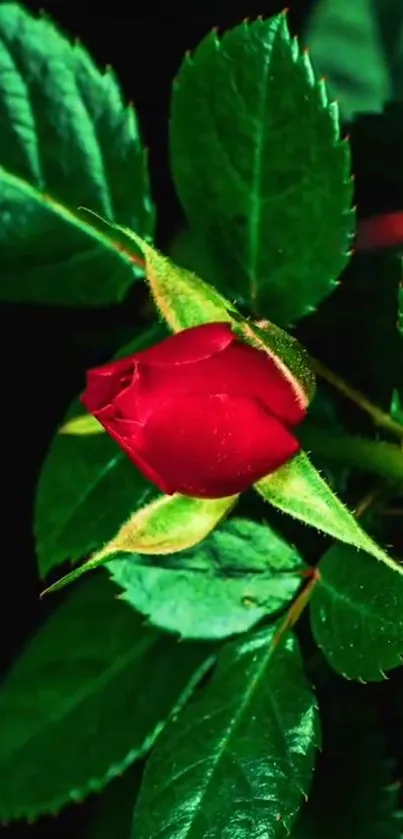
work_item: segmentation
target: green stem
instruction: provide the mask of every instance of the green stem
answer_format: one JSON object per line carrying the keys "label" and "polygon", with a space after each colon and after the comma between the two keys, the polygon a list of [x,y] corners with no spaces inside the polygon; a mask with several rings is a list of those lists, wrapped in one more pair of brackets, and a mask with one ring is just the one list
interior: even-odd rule
{"label": "green stem", "polygon": [[374,441],[353,435],[335,434],[320,426],[312,424],[308,421],[298,430],[298,436],[303,448],[329,461],[337,461],[347,465],[354,466],[362,471],[374,473],[395,481],[403,482],[403,453],[400,447],[391,443]]}
{"label": "green stem", "polygon": [[327,381],[363,410],[370,415],[373,421],[377,426],[382,427],[403,439],[403,425],[396,421],[386,412],[374,404],[362,393],[349,384],[320,361],[310,356],[310,363],[313,370],[316,374]]}

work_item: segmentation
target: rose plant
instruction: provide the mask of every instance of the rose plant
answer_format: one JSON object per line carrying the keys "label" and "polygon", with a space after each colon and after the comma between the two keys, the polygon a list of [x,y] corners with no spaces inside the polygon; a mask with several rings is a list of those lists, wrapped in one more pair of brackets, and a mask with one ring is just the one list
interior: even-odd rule
{"label": "rose plant", "polygon": [[[0,89],[4,138],[0,138],[1,298],[50,306],[115,308],[130,313],[130,335],[116,341],[113,359],[102,345],[95,364],[83,357],[80,393],[56,428],[37,483],[34,521],[38,574],[46,607],[52,611],[6,673],[0,689],[0,821],[45,819],[89,799],[82,836],[138,839],[220,839],[228,837],[396,839],[400,836],[399,780],[403,763],[402,669],[403,643],[403,588],[401,498],[403,493],[402,210],[366,205],[360,191],[378,159],[367,152],[375,132],[362,133],[361,104],[342,91],[339,110],[330,92],[343,73],[325,83],[320,75],[328,23],[319,8],[303,38],[312,43],[312,58],[291,35],[286,11],[208,34],[183,62],[172,89],[169,148],[171,174],[184,214],[183,230],[159,250],[146,159],[133,106],[126,106],[113,71],[100,72],[86,50],[60,33],[56,24],[12,2],[0,5],[0,50],[5,69]],[[378,115],[380,130],[387,125],[386,112]]]}

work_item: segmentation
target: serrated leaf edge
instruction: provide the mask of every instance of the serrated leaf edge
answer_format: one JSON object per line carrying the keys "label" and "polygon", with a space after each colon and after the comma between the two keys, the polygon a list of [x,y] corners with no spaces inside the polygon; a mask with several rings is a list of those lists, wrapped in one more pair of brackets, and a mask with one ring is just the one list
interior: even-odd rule
{"label": "serrated leaf edge", "polygon": [[[136,761],[144,757],[155,743],[159,735],[168,722],[178,714],[188,701],[197,685],[215,663],[216,655],[212,653],[196,671],[181,694],[177,702],[165,719],[157,724],[152,732],[145,739],[140,747],[136,749],[131,749],[123,759],[112,764],[104,775],[89,779],[86,785],[81,788],[73,788],[66,794],[55,798],[42,808],[36,809],[31,807],[26,810],[16,810],[12,813],[1,817],[1,822],[5,824],[15,820],[24,820],[31,824],[35,823],[38,819],[44,816],[50,816],[57,817],[63,809],[71,803],[82,803],[91,793],[100,794],[109,782],[121,775]],[[179,639],[176,643],[180,643]]]}

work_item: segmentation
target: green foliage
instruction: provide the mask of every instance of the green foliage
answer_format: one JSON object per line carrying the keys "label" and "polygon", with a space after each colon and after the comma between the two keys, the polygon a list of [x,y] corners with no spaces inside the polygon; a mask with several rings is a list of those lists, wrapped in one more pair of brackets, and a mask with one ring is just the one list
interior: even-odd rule
{"label": "green foliage", "polygon": [[311,622],[315,640],[335,669],[346,677],[366,681],[385,679],[385,672],[401,664],[403,655],[403,577],[363,552],[358,553],[348,546],[337,545],[331,548],[319,562],[320,581],[316,588],[311,607]]}
{"label": "green foliage", "polygon": [[346,121],[361,113],[380,113],[388,100],[401,98],[403,90],[403,16],[401,3],[397,0],[354,0],[354,4],[347,0],[318,0],[313,10],[305,35],[305,41],[310,49],[314,67],[326,75],[330,92],[340,102],[341,112]]}
{"label": "green foliage", "polygon": [[6,678],[0,696],[0,770],[1,774],[0,819],[35,818],[44,813],[56,813],[68,803],[81,800],[91,792],[99,790],[150,748],[168,716],[189,696],[191,688],[205,671],[208,653],[205,647],[178,643],[143,625],[130,609],[115,600],[113,587],[103,574],[88,581],[70,596],[32,640]]}
{"label": "green foliage", "polygon": [[254,312],[266,313],[274,322],[286,325],[312,311],[335,287],[339,274],[346,265],[353,227],[352,190],[348,144],[340,142],[337,106],[329,102],[324,84],[315,79],[308,56],[289,35],[285,13],[271,19],[246,22],[224,33],[221,40],[214,31],[200,43],[193,55],[185,58],[173,88],[171,123],[171,162],[176,186],[191,226],[202,239],[202,248],[210,252],[214,273],[209,279],[251,307]]}
{"label": "green foliage", "polygon": [[302,578],[289,572],[301,570],[304,566],[298,553],[271,529],[246,519],[234,518],[221,526],[194,548],[163,558],[134,555],[124,559],[115,559],[108,566],[112,579],[123,589],[121,598],[147,617],[152,625],[169,632],[178,633],[182,638],[217,640],[248,630],[264,617],[277,612],[293,598]]}
{"label": "green foliage", "polygon": [[390,410],[391,416],[403,425],[403,401],[401,397],[398,389],[397,388],[393,390],[391,402],[390,406]]}
{"label": "green foliage", "polygon": [[367,551],[394,571],[397,576],[401,575],[403,580],[403,568],[391,559],[388,555],[362,528],[353,515],[334,493],[315,468],[305,453],[301,453],[272,474],[258,481],[254,486],[264,499],[277,508],[333,537],[357,548]]}
{"label": "green foliage", "polygon": [[42,594],[52,593],[68,585],[83,575],[107,564],[114,554],[146,554],[154,556],[175,554],[197,544],[224,520],[237,501],[239,496],[233,496],[217,499],[200,499],[176,493],[172,495],[161,495],[149,504],[139,509],[122,525],[117,534],[100,550],[94,553],[84,564],[67,574],[45,589]]}
{"label": "green foliage", "polygon": [[277,647],[273,643],[276,626],[224,646],[209,687],[167,725],[147,765],[134,817],[132,839],[147,839],[157,835],[164,839],[203,839],[207,831],[210,839],[232,836],[238,839],[268,835],[274,839],[289,831],[304,795],[309,788],[319,736],[316,700],[304,676],[297,642],[291,634]]}
{"label": "green foliage", "polygon": [[[42,578],[46,577],[50,570],[68,560],[72,562],[79,560],[111,538],[126,518],[157,495],[157,491],[133,466],[129,459],[106,434],[93,435],[83,437],[56,434],[42,468],[37,488],[35,518],[35,530],[39,570]],[[161,340],[166,333],[162,326],[154,325],[142,333],[117,353],[118,357],[138,351]],[[84,407],[76,399],[66,414],[62,424],[72,417],[82,414]]]}
{"label": "green foliage", "polygon": [[100,306],[121,300],[140,272],[125,255],[117,250],[107,236],[99,232],[77,212],[80,205],[88,205],[109,218],[134,227],[146,236],[152,233],[154,214],[150,198],[145,152],[142,146],[133,107],[124,105],[118,84],[112,70],[98,71],[86,50],[78,43],[71,44],[45,17],[35,18],[16,3],[2,3],[0,7],[0,54],[2,69],[0,96],[1,135],[0,142],[0,247],[0,299],[77,306]]}
{"label": "green foliage", "polygon": [[[170,158],[173,180],[187,218],[175,243],[151,243],[154,221],[146,163],[134,108],[126,105],[112,70],[99,71],[81,44],[69,40],[43,15],[36,17],[13,2],[0,3],[0,300],[93,308],[122,302],[132,282],[145,274],[147,282],[133,300],[106,313],[109,347],[132,337],[115,358],[155,345],[169,334],[208,322],[227,321],[237,338],[269,355],[288,382],[292,396],[310,415],[296,431],[303,448],[297,456],[242,495],[212,500],[158,493],[75,399],[54,437],[37,483],[34,529],[41,578],[63,564],[87,560],[49,588],[56,589],[103,563],[108,570],[80,584],[40,627],[6,673],[0,689],[0,821],[48,816],[91,795],[87,839],[366,839],[400,839],[398,790],[392,779],[401,776],[403,657],[403,547],[401,523],[403,492],[403,345],[402,242],[390,251],[349,256],[353,232],[351,146],[359,217],[403,207],[400,167],[403,104],[386,100],[402,94],[403,14],[398,0],[317,0],[305,35],[313,58],[290,36],[285,13],[208,34],[180,66],[171,99]],[[15,360],[18,385],[33,392],[24,404],[24,440],[33,445],[36,414],[35,372],[26,354],[20,367],[17,333],[3,366]],[[341,116],[354,119],[350,141],[341,138],[335,91],[340,94]],[[18,540],[22,513],[12,528],[23,594],[25,570]],[[3,384],[10,434],[2,443],[14,442],[14,407]],[[23,479],[25,449],[17,438],[18,467],[13,481]],[[106,329],[83,329],[87,350]],[[3,535],[4,569],[10,557]],[[282,326],[299,321],[289,334]],[[56,375],[47,391],[59,387]]]}
{"label": "green foliage", "polygon": [[298,433],[299,438],[304,448],[314,447],[315,453],[320,455],[324,460],[355,467],[360,470],[370,472],[403,483],[403,449],[398,445],[382,441],[375,441],[362,438],[357,435],[338,434],[323,427],[312,423],[308,421]]}

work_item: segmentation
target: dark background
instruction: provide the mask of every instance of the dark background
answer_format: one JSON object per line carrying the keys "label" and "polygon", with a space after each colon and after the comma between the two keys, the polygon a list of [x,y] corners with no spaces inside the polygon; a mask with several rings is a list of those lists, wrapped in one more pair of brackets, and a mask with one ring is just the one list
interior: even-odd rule
{"label": "dark background", "polygon": [[[53,606],[49,601],[39,602],[38,595],[41,587],[37,576],[32,521],[35,486],[41,465],[52,436],[70,401],[83,387],[85,369],[108,358],[123,341],[118,336],[135,325],[137,299],[135,294],[128,305],[97,311],[80,311],[48,307],[1,304],[0,308],[1,432],[1,505],[2,509],[0,614],[2,618],[0,641],[1,676],[27,639]],[[171,81],[176,74],[185,50],[193,48],[214,25],[224,29],[240,22],[243,18],[274,14],[282,10],[284,3],[267,0],[258,5],[246,1],[235,4],[220,0],[210,4],[202,2],[144,5],[112,1],[113,13],[101,13],[99,2],[25,2],[32,12],[44,8],[68,34],[79,37],[100,67],[111,63],[119,77],[125,94],[136,106],[145,143],[149,150],[152,190],[158,213],[157,242],[163,250],[180,224],[180,209],[168,174],[167,127]],[[83,805],[65,811],[58,820],[42,819],[32,827],[20,824],[0,829],[3,838],[23,837],[82,836],[93,806],[92,799]],[[314,0],[298,0],[290,4],[289,24],[296,34],[300,31]]]}

